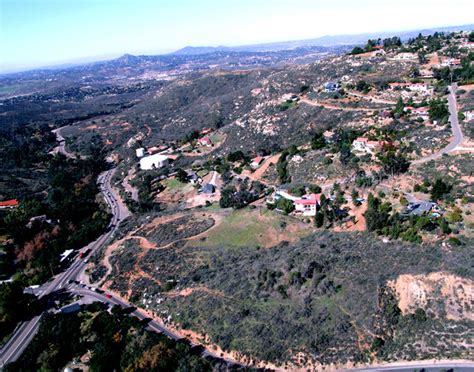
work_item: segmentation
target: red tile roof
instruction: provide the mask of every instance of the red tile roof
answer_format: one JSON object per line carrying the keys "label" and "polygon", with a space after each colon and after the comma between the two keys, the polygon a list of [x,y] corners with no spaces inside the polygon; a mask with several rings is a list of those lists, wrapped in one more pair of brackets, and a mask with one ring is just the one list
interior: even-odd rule
{"label": "red tile roof", "polygon": [[252,163],[254,163],[258,165],[259,164],[263,161],[264,158],[262,156],[259,156],[255,157],[253,160],[252,158]]}
{"label": "red tile roof", "polygon": [[208,137],[203,137],[198,140],[199,143],[208,145],[212,145],[212,142],[210,138]]}
{"label": "red tile roof", "polygon": [[19,204],[18,200],[14,199],[10,200],[2,201],[0,201],[0,207],[15,207],[19,205]]}
{"label": "red tile roof", "polygon": [[296,200],[297,201],[294,201],[295,204],[306,205],[314,205],[319,204],[321,196],[321,194],[310,194],[308,197]]}

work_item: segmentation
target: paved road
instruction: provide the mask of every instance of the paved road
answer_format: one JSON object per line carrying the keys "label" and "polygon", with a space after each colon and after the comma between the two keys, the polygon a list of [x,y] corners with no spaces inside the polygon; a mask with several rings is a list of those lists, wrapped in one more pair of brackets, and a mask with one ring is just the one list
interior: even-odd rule
{"label": "paved road", "polygon": [[449,118],[451,125],[453,135],[450,143],[446,147],[441,150],[423,158],[413,161],[412,164],[420,164],[439,158],[444,154],[446,154],[452,151],[461,144],[463,140],[463,136],[458,120],[458,111],[455,93],[456,91],[456,86],[454,85],[449,86],[448,105],[450,114]]}
{"label": "paved road", "polygon": [[443,372],[451,370],[455,372],[461,372],[474,371],[474,362],[462,361],[455,361],[451,362],[447,361],[442,361],[438,362],[409,362],[402,364],[397,365],[397,364],[374,367],[362,368],[353,369],[354,371],[373,372],[380,371],[403,372],[408,372],[419,371],[423,370],[427,372]]}
{"label": "paved road", "polygon": [[[130,304],[118,298],[109,295],[109,298],[105,295],[92,290],[87,287],[78,286],[73,284],[70,287],[71,292],[80,295],[90,297],[98,301],[112,305],[119,305],[123,308],[127,308],[131,306]],[[168,337],[174,340],[179,340],[183,338],[167,328],[162,324],[152,319],[148,322],[148,329],[155,332],[164,334]],[[227,360],[221,357],[220,355],[204,350],[202,354],[203,357],[209,357],[218,358],[230,364],[235,364],[234,360]],[[130,314],[141,320],[150,319],[142,310],[138,308]],[[199,345],[191,343],[192,346],[197,346]]]}
{"label": "paved road", "polygon": [[[100,188],[105,200],[109,204],[112,214],[112,218],[110,222],[108,231],[83,249],[91,249],[89,256],[93,255],[116,231],[118,223],[129,215],[128,211],[112,188],[110,181],[116,169],[111,169],[99,175],[98,181],[100,184]],[[8,363],[16,360],[25,348],[36,332],[39,326],[40,316],[39,316],[19,325],[10,339],[0,351],[0,363]],[[84,258],[82,260],[78,257],[68,269],[55,277],[49,282],[44,285],[38,297],[41,298],[55,291],[65,287],[69,280],[73,280],[77,278],[87,265]]]}
{"label": "paved road", "polygon": [[66,150],[65,145],[65,138],[61,135],[61,130],[67,127],[61,127],[52,131],[56,136],[57,142],[58,140],[58,145],[53,151],[53,153],[60,153],[69,158],[75,158],[76,156],[75,154],[70,152]]}

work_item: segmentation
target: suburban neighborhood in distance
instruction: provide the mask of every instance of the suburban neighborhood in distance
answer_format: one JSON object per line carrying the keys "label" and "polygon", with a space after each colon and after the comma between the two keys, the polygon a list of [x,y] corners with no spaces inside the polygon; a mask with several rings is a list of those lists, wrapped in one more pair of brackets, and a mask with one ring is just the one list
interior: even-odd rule
{"label": "suburban neighborhood in distance", "polygon": [[[201,8],[179,1],[167,7],[144,0],[141,5],[74,2],[33,10],[33,4],[20,4],[18,9],[8,0],[3,8],[13,21],[22,8],[26,23],[0,25],[19,44],[25,32],[31,39],[25,54],[6,42],[9,55],[0,65],[0,165],[0,371],[217,371],[240,370],[285,371],[467,371],[474,369],[474,24],[418,28],[415,18],[407,31],[387,32],[370,19],[365,32],[345,15],[371,6],[368,1],[350,5],[338,0],[333,5],[303,3],[322,22],[321,14],[341,14],[341,23],[352,22],[353,32],[319,31],[304,39],[287,26],[288,38],[279,41],[279,27],[265,21],[275,38],[256,35],[253,43],[230,39],[227,46],[206,47],[197,45],[222,45],[214,31],[227,38],[236,22],[254,28],[246,12],[265,13],[269,7],[244,1],[241,9],[204,0]],[[135,34],[131,22],[118,42],[109,35],[74,34],[75,26],[51,37],[52,45],[38,53],[33,41],[45,46],[31,31],[38,17],[54,31],[76,12],[88,11],[84,26],[98,27],[96,15],[112,14],[102,27],[113,27],[123,17],[141,14],[143,27],[158,38]],[[97,40],[104,52],[117,43],[121,55],[83,62]],[[131,54],[133,43],[150,49],[175,44],[174,52]],[[295,9],[278,0],[273,6],[275,14],[289,22]],[[203,26],[185,35],[193,46],[182,48],[179,29],[187,23]],[[62,37],[80,37],[83,52],[59,46]],[[434,1],[430,15],[442,16],[441,5]],[[400,4],[380,4],[380,8],[400,12]],[[148,24],[152,8],[158,22]],[[461,14],[463,0],[452,6]],[[178,23],[173,27],[159,11]],[[164,34],[158,20],[170,26]],[[37,66],[22,67],[38,58]],[[413,10],[428,2],[413,3]],[[240,38],[248,33],[239,26]],[[46,18],[46,11],[60,18]],[[225,20],[229,30],[219,28]]]}

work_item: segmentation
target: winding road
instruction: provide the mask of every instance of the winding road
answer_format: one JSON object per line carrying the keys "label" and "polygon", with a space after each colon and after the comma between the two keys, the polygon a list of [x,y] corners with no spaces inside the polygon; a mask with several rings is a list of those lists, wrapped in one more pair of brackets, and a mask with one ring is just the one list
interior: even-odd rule
{"label": "winding road", "polygon": [[450,115],[449,118],[453,135],[450,142],[447,146],[440,150],[432,154],[412,162],[414,165],[418,164],[422,164],[435,159],[440,158],[444,154],[446,154],[456,149],[463,141],[463,135],[461,129],[459,125],[458,116],[458,111],[456,99],[456,86],[452,84],[449,88],[448,101],[448,106]]}

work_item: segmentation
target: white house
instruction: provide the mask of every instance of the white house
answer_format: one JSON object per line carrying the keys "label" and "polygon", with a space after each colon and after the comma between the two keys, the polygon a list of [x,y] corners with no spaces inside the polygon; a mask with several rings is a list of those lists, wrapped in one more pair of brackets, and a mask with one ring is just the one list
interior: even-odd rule
{"label": "white house", "polygon": [[145,149],[143,148],[137,148],[136,151],[136,155],[139,159],[140,158],[144,157],[145,153]]}
{"label": "white house", "polygon": [[143,170],[150,170],[163,167],[169,164],[169,159],[167,156],[159,154],[155,154],[153,155],[147,156],[140,159],[140,168]]}
{"label": "white house", "polygon": [[465,120],[468,121],[474,120],[474,111],[468,111],[464,113],[465,115]]}
{"label": "white house", "polygon": [[352,149],[357,152],[361,152],[370,154],[374,154],[382,149],[383,143],[382,141],[372,141],[365,137],[360,137],[356,139],[355,139],[352,144]]}
{"label": "white house", "polygon": [[317,207],[320,203],[321,194],[312,194],[305,196],[300,199],[294,201],[295,212],[303,215],[304,216],[315,216],[317,211]]}
{"label": "white house", "polygon": [[404,108],[405,113],[406,112],[410,110],[413,115],[424,118],[425,119],[429,117],[429,108],[427,107],[419,107],[415,108],[415,107],[408,106]]}
{"label": "white house", "polygon": [[415,60],[418,58],[417,54],[413,53],[405,52],[403,52],[398,54],[392,59],[397,60]]}
{"label": "white house", "polygon": [[250,165],[253,169],[257,169],[261,164],[264,159],[262,156],[258,156],[253,159]]}

